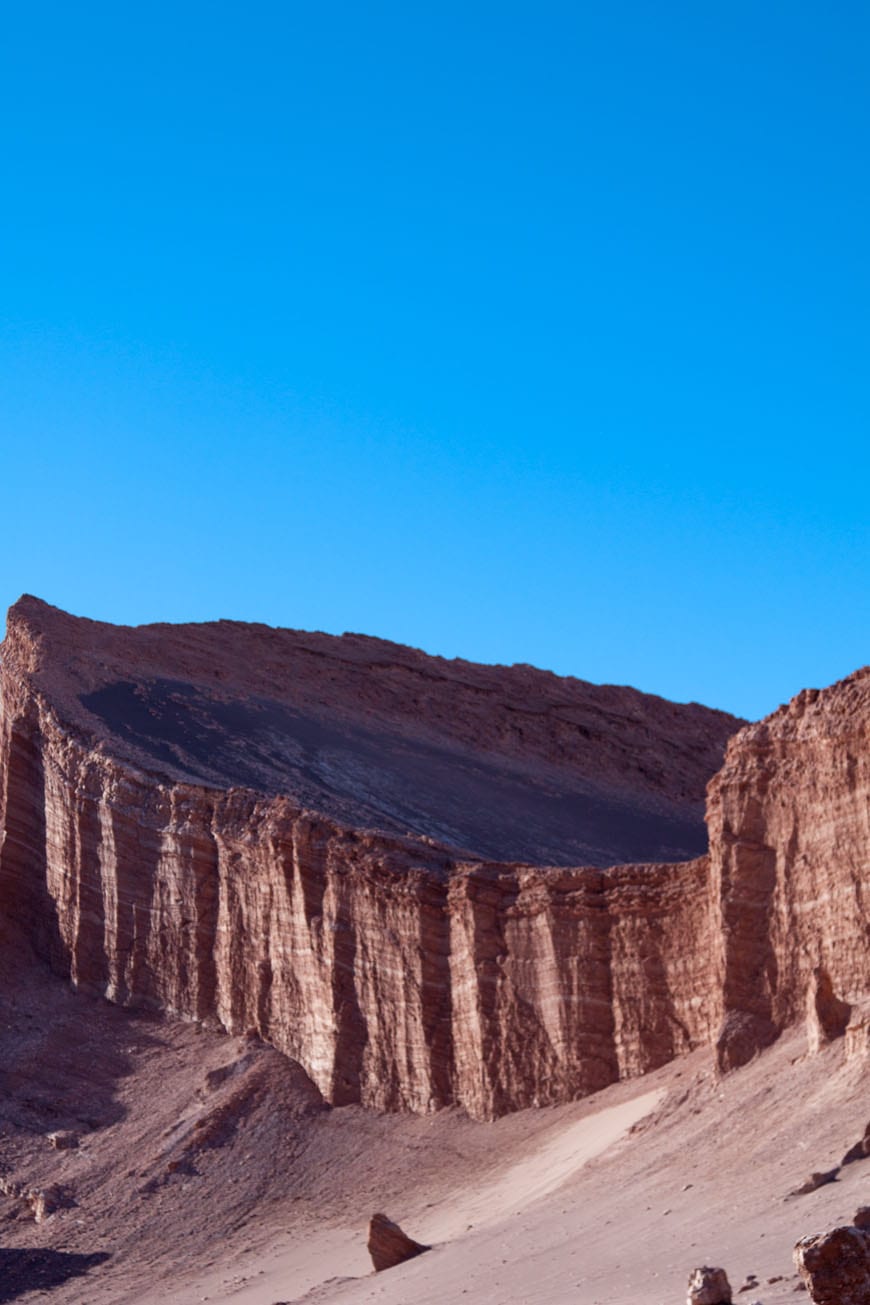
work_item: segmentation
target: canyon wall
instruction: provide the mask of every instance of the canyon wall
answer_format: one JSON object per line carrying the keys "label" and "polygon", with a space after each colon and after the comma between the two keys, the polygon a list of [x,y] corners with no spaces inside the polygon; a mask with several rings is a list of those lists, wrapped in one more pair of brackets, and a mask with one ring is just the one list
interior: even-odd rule
{"label": "canyon wall", "polygon": [[710,784],[708,799],[712,891],[717,911],[716,1023],[719,1030],[717,1054],[723,1070],[740,1064],[788,1025],[802,1018],[821,985],[837,999],[857,1002],[870,990],[870,666],[825,690],[805,690],[772,716],[740,731],[728,745],[724,766]]}
{"label": "canyon wall", "polygon": [[349,830],[278,798],[152,783],[66,736],[50,712],[31,703],[23,716],[4,715],[5,837],[0,855],[0,907],[56,969],[82,988],[118,1002],[216,1021],[234,1033],[253,1029],[302,1064],[329,1101],[423,1111],[456,1102],[480,1117],[584,1094],[662,1063],[708,1037],[710,969],[694,940],[711,936],[706,863],[560,870],[460,862],[423,842]]}
{"label": "canyon wall", "polygon": [[252,1029],[301,1063],[329,1101],[420,1111],[457,1103],[479,1118],[580,1096],[717,1039],[722,1068],[738,1064],[804,1013],[808,993],[823,972],[839,997],[853,1000],[867,989],[868,917],[861,886],[867,881],[870,679],[866,671],[819,695],[806,694],[765,722],[737,733],[709,793],[710,854],[692,860],[597,867],[542,867],[470,858],[428,836],[350,826],[279,793],[193,782],[166,764],[151,769],[72,709],[32,609],[9,625],[0,668],[0,914],[29,938],[40,955],[79,986],[125,1005],[153,1007],[240,1031]]}

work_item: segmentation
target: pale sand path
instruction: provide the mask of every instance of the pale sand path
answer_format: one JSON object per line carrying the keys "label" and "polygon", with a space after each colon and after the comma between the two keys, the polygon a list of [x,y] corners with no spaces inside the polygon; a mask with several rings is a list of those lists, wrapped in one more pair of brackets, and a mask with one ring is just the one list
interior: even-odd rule
{"label": "pale sand path", "polygon": [[[558,1190],[587,1163],[626,1136],[630,1128],[656,1108],[666,1093],[658,1088],[578,1120],[561,1120],[551,1129],[533,1139],[524,1156],[490,1165],[479,1182],[456,1190],[434,1208],[409,1195],[407,1207],[411,1216],[406,1222],[414,1237],[438,1248],[451,1241],[467,1239],[473,1230],[493,1230]],[[351,1299],[375,1299],[391,1278],[373,1275],[364,1240],[368,1211],[361,1211],[352,1228],[315,1231],[303,1237],[288,1233],[281,1244],[248,1257],[250,1266],[241,1265],[229,1276],[224,1266],[197,1277],[196,1282],[172,1297],[180,1305],[198,1305],[203,1301],[231,1301],[235,1305],[267,1305],[306,1298],[319,1300],[344,1299],[346,1290],[364,1290],[364,1296]],[[132,1299],[128,1305],[155,1305],[167,1297],[146,1292]],[[504,1228],[497,1236],[509,1237],[512,1230]]]}
{"label": "pale sand path", "polygon": [[449,1203],[419,1220],[415,1237],[431,1244],[448,1241],[468,1231],[470,1225],[476,1228],[492,1225],[530,1207],[534,1202],[556,1191],[592,1158],[601,1154],[627,1133],[632,1126],[652,1111],[665,1095],[664,1090],[652,1090],[620,1105],[610,1107],[573,1123],[561,1124],[543,1141],[536,1140],[535,1149],[527,1156],[508,1166],[500,1173],[468,1191],[456,1192]]}

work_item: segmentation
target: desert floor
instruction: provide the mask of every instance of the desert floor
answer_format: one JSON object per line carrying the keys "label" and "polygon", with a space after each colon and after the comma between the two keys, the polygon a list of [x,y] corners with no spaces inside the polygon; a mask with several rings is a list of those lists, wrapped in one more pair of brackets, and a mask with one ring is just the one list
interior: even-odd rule
{"label": "desert floor", "polygon": [[[793,1033],[741,1071],[720,1080],[706,1051],[568,1106],[528,1111],[483,1125],[450,1110],[426,1117],[381,1116],[357,1107],[325,1109],[303,1072],[263,1044],[183,1023],[121,1011],[70,990],[9,944],[5,949],[0,1035],[0,1302],[82,1305],[221,1302],[248,1305],[306,1302],[341,1305],[442,1305],[464,1299],[496,1305],[667,1305],[684,1301],[688,1272],[701,1263],[725,1266],[735,1291],[754,1273],[758,1282],[737,1299],[780,1305],[800,1290],[790,1254],[798,1236],[849,1221],[858,1204],[870,1203],[870,1159],[846,1166],[837,1180],[805,1196],[788,1197],[814,1170],[830,1169],[862,1134],[870,1114],[866,1060],[845,1060],[842,1040],[810,1057],[802,1030]],[[393,1270],[374,1275],[365,1246],[368,1217],[381,1209],[432,1251]],[[38,1224],[27,1207],[27,1192],[52,1189],[62,1207]],[[70,1128],[81,1137],[78,1149],[55,1151],[46,1134]]]}

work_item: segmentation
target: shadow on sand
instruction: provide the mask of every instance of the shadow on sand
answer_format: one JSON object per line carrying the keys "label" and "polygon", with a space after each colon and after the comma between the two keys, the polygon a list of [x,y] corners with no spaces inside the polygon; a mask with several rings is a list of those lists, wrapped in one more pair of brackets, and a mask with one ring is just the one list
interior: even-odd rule
{"label": "shadow on sand", "polygon": [[87,1272],[92,1268],[107,1261],[111,1256],[105,1252],[81,1254],[36,1248],[1,1248],[0,1253],[0,1305],[13,1301],[26,1293],[36,1290],[49,1290]]}

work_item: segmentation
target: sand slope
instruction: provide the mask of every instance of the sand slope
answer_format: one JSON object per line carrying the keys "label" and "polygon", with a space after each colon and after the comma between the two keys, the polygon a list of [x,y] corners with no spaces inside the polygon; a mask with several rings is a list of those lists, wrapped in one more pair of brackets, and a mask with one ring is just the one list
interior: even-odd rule
{"label": "sand slope", "polygon": [[[809,1058],[802,1033],[786,1038],[746,1068],[719,1081],[705,1052],[572,1105],[524,1112],[482,1125],[451,1109],[428,1117],[382,1116],[356,1106],[329,1110],[299,1069],[262,1044],[163,1019],[135,1016],[74,993],[18,958],[13,986],[7,973],[1,1002],[0,1170],[7,1186],[66,1185],[75,1203],[36,1225],[11,1195],[0,1200],[0,1300],[86,1305],[216,1302],[262,1305],[293,1301],[433,1305],[468,1299],[495,1304],[633,1305],[682,1301],[688,1271],[699,1262],[722,1263],[736,1288],[754,1270],[761,1285],[743,1298],[777,1305],[795,1298],[791,1248],[798,1236],[848,1219],[857,1204],[870,1200],[870,1161],[849,1166],[837,1183],[794,1201],[783,1198],[813,1170],[831,1167],[862,1132],[868,1116],[865,1063],[845,1060],[841,1042]],[[374,1276],[365,1249],[366,1220],[381,1208],[434,1250],[405,1266]],[[44,1134],[56,1127],[75,1127],[83,1138],[77,1151],[54,1152]],[[60,1281],[45,1296],[30,1256],[39,1252]]]}

